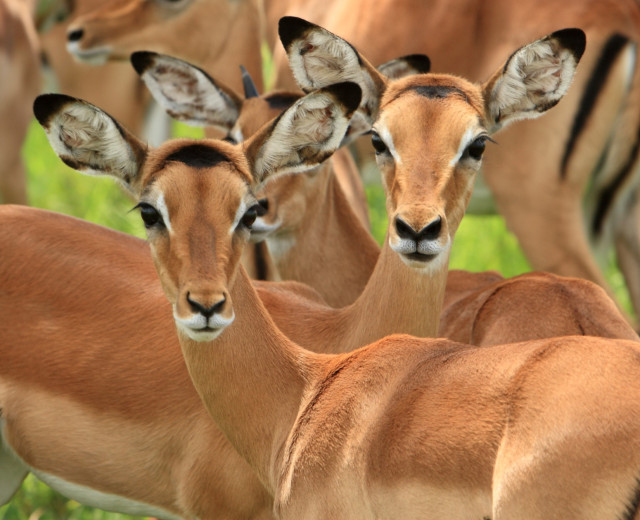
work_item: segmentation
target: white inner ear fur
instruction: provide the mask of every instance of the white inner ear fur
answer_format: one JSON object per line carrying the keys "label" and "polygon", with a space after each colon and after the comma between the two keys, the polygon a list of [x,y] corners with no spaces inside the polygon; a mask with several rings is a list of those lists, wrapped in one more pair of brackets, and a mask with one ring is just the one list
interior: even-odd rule
{"label": "white inner ear fur", "polygon": [[197,126],[219,126],[226,130],[233,126],[238,117],[238,108],[230,97],[217,87],[202,71],[183,62],[166,58],[155,58],[154,66],[146,70],[141,76],[154,98],[169,114],[178,119]]}
{"label": "white inner ear fur", "polygon": [[503,75],[496,83],[492,91],[490,109],[491,115],[494,120],[498,117],[502,123],[509,119],[516,119],[537,117],[544,110],[538,111],[538,107],[543,108],[562,98],[570,86],[577,64],[574,55],[568,50],[560,48],[558,42],[551,39],[543,39],[520,49],[511,58]]}
{"label": "white inner ear fur", "polygon": [[316,167],[327,155],[338,148],[350,121],[335,104],[331,97],[322,93],[318,93],[305,96],[283,114],[258,154],[254,167],[254,172],[258,179],[262,179],[267,173],[278,174],[300,172]]}
{"label": "white inner ear fur", "polygon": [[47,132],[52,148],[63,159],[70,159],[74,164],[74,168],[91,175],[111,175],[121,180],[135,177],[138,167],[135,155],[131,147],[125,140],[113,120],[106,114],[88,105],[79,103],[65,107],[64,111],[54,117]]}
{"label": "white inner ear fur", "polygon": [[[360,86],[363,94],[361,106],[364,106],[367,100],[375,95],[376,90],[372,79],[369,75],[361,66],[355,51],[347,42],[322,29],[319,28],[308,33],[306,38],[294,42],[291,46],[289,53],[289,63],[294,76],[299,86],[306,92],[326,87],[333,84],[343,82],[354,82]],[[302,51],[310,46],[310,50]]]}

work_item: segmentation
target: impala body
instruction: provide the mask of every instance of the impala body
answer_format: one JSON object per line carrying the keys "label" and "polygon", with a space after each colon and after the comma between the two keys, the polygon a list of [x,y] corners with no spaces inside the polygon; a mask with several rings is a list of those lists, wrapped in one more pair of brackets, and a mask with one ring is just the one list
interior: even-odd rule
{"label": "impala body", "polygon": [[[171,308],[188,371],[209,413],[274,498],[274,513],[280,518],[578,518],[638,518],[638,478],[640,459],[639,345],[633,342],[580,337],[560,338],[479,349],[451,342],[394,335],[350,353],[338,355],[314,354],[295,345],[277,329],[238,262],[256,216],[254,189],[272,176],[313,168],[338,144],[359,101],[351,86],[341,84],[312,93],[240,146],[220,141],[174,141],[150,150],[94,107],[65,97],[43,97],[36,103],[36,113],[59,156],[82,172],[115,176],[136,194],[160,281]],[[513,70],[508,64],[482,89],[450,76],[447,83],[467,95],[450,101],[476,105],[482,130],[519,112],[502,88]],[[511,61],[549,48],[570,69],[579,56],[580,33],[563,31],[516,52]],[[551,93],[558,94],[558,74],[549,74]],[[417,251],[402,249],[408,263],[418,262]],[[432,87],[442,88],[443,76],[426,76]],[[427,97],[432,106],[444,99]],[[456,158],[460,142],[450,151]],[[391,86],[384,95],[397,93]]]}

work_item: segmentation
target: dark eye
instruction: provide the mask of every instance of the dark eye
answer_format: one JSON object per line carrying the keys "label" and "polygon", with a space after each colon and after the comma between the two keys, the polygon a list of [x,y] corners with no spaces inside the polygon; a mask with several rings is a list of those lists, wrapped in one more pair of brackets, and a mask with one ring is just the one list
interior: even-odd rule
{"label": "dark eye", "polygon": [[475,160],[479,160],[481,159],[485,149],[487,137],[483,136],[475,139],[466,149],[463,155],[463,159],[464,158],[468,157]]}
{"label": "dark eye", "polygon": [[387,146],[385,144],[378,134],[374,131],[372,134],[371,138],[372,144],[375,150],[376,154],[382,154],[387,152],[388,150]]}
{"label": "dark eye", "polygon": [[150,228],[157,225],[160,226],[164,226],[161,214],[152,206],[146,203],[141,203],[136,207],[140,209],[140,213],[143,221],[146,228]]}
{"label": "dark eye", "polygon": [[248,209],[245,213],[241,219],[241,225],[245,227],[246,229],[250,230],[256,219],[258,215],[258,210],[259,208],[258,203]]}

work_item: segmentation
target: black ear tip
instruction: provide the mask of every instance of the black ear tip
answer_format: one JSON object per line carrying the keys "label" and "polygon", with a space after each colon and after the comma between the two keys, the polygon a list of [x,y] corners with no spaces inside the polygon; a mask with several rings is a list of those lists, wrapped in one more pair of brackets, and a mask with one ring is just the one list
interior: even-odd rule
{"label": "black ear tip", "polygon": [[278,31],[280,39],[286,51],[294,40],[298,39],[304,35],[306,31],[317,26],[301,18],[290,16],[285,16],[280,19],[278,25]]}
{"label": "black ear tip", "polygon": [[75,98],[61,94],[41,94],[34,100],[33,109],[34,115],[40,124],[45,127],[48,126],[48,122],[52,114],[57,112],[65,105],[79,101]]}
{"label": "black ear tip", "polygon": [[414,69],[420,73],[428,73],[431,68],[431,62],[428,56],[421,54],[414,54],[403,57]]}
{"label": "black ear tip", "polygon": [[583,54],[586,47],[586,36],[583,30],[576,28],[568,28],[551,33],[550,37],[559,41],[561,45],[571,51],[577,61],[579,61]]}
{"label": "black ear tip", "polygon": [[154,58],[159,54],[149,51],[136,51],[130,55],[130,60],[133,67],[139,75],[142,75],[147,69],[153,65]]}
{"label": "black ear tip", "polygon": [[332,85],[327,88],[338,100],[345,107],[348,114],[351,115],[359,107],[362,97],[362,90],[358,84],[351,82],[345,82]]}

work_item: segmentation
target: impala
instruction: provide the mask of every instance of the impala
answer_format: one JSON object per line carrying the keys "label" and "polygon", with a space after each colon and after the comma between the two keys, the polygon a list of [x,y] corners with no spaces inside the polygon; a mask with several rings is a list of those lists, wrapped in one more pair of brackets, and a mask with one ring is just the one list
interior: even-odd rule
{"label": "impala", "polygon": [[[379,323],[379,334],[369,338],[400,331],[426,336],[436,334],[430,324],[439,319],[431,313],[430,289],[420,275],[410,277],[411,269],[400,263],[383,262],[374,270],[380,251],[370,234],[359,224],[327,165],[321,171],[281,178],[268,184],[269,212],[255,221],[253,230],[265,235],[269,250],[275,252],[275,272],[285,279],[293,279],[312,285],[331,306],[337,307],[354,302],[350,307],[337,310],[314,304],[305,312],[310,327],[304,336],[291,318],[292,311],[286,293],[269,291],[259,293],[279,326],[292,339],[310,349],[324,349],[313,331],[327,320],[335,324],[327,338],[340,343],[351,333],[355,337],[348,347],[354,348],[363,344],[360,323]],[[439,334],[478,345],[571,334],[580,334],[639,339],[612,305],[611,299],[591,283],[536,274],[519,277],[517,282],[499,280],[491,276],[455,271],[449,273]],[[292,99],[291,94],[275,93],[242,101],[237,93],[215,81],[202,70],[181,60],[151,53],[136,53],[131,57],[134,65],[158,102],[175,117],[190,124],[208,124],[223,128],[235,142],[252,133],[274,113],[273,106]],[[429,68],[426,56],[395,59],[379,68],[386,77],[400,78]],[[396,301],[405,298],[404,293],[411,294],[412,305],[401,306],[402,317],[375,303],[391,297]],[[497,327],[477,317],[490,301],[492,312],[481,315],[487,319],[503,311],[505,317]],[[414,191],[414,203],[431,201],[427,192]],[[557,300],[552,297],[560,292],[581,296]],[[417,133],[413,147],[422,147],[422,135]],[[539,317],[530,311],[542,306],[546,314]],[[384,258],[395,257],[384,243]],[[524,319],[515,316],[516,311],[533,314]],[[408,281],[396,290],[396,279]],[[441,287],[444,272],[434,287]],[[412,284],[421,291],[407,291]],[[346,78],[352,71],[342,67]],[[346,54],[349,46],[339,39],[344,48]],[[462,305],[469,306],[465,312],[460,311]]]}
{"label": "impala", "polygon": [[[82,63],[73,58],[66,49],[66,33],[70,18],[81,16],[107,3],[101,0],[55,0],[50,3],[52,11],[44,22],[39,27],[41,47],[46,60],[45,70],[48,90],[52,89],[85,99],[102,107],[133,131],[142,132],[145,117],[150,116],[149,107],[150,97],[137,76],[126,63],[113,62],[97,67]],[[30,112],[36,92],[28,102]],[[163,129],[157,129],[158,133],[162,133]]]}
{"label": "impala", "polygon": [[[94,107],[66,97],[46,96],[36,101],[35,112],[60,158],[84,173],[112,175],[136,194],[160,281],[171,307],[186,365],[197,390],[211,416],[274,498],[274,512],[278,518],[622,518],[639,518],[640,435],[640,349],[637,343],[585,337],[570,337],[478,349],[453,342],[394,335],[345,355],[315,354],[300,348],[277,329],[238,262],[255,216],[255,188],[276,175],[312,168],[340,143],[348,121],[337,107],[346,105],[347,114],[360,102],[352,87],[343,84],[309,95],[312,110],[290,110],[239,146],[222,141],[174,141],[151,150]],[[449,151],[459,161],[468,145],[500,124],[550,104],[566,90],[567,75],[557,73],[574,68],[584,42],[579,31],[561,31],[520,50],[481,88],[453,76],[429,75],[431,85],[419,84],[448,95],[424,98],[436,114],[441,103],[458,109],[458,125],[475,129]],[[548,77],[527,93],[531,77],[513,74],[524,57],[533,57],[535,71],[543,59]],[[419,86],[409,78],[389,86],[380,106],[401,102],[403,88]],[[516,83],[526,88],[523,97],[504,96]],[[400,241],[410,264],[421,260]],[[540,105],[531,105],[531,94],[540,95]],[[293,148],[282,143],[294,139]]]}
{"label": "impala", "polygon": [[[350,304],[361,294],[378,258],[379,248],[367,229],[369,224],[365,195],[360,182],[354,182],[359,175],[350,156],[340,150],[325,164],[300,176],[291,176],[275,180],[266,187],[265,194],[268,211],[257,219],[252,228],[252,237],[265,238],[269,249],[255,259],[272,266],[270,279],[293,279],[313,286],[332,307],[340,307]],[[137,52],[130,57],[134,66],[158,103],[177,119],[192,125],[205,125],[216,128],[227,134],[227,139],[240,142],[299,98],[301,94],[279,91],[261,97],[246,75],[245,97],[211,77],[203,70],[177,58],[146,52]],[[421,55],[395,59],[380,66],[380,70],[388,77],[396,77],[428,71],[429,60]],[[252,273],[266,271],[257,267]]]}
{"label": "impala", "polygon": [[32,117],[31,108],[33,98],[40,92],[40,48],[33,20],[35,8],[35,1],[17,0],[4,0],[0,5],[0,121],[5,127],[0,140],[0,202],[27,204],[26,178],[20,151]]}
{"label": "impala", "polygon": [[113,0],[96,5],[94,9],[76,16],[70,21],[67,31],[67,47],[70,53],[81,60],[93,63],[103,63],[109,60],[128,60],[132,52],[142,50],[152,50],[186,58],[207,70],[213,71],[227,84],[237,89],[241,89],[241,81],[236,73],[238,65],[244,65],[261,87],[262,83],[262,64],[260,50],[262,38],[262,16],[260,0],[177,0]]}
{"label": "impala", "polygon": [[[271,518],[271,501],[263,486],[226,441],[204,409],[189,380],[170,319],[171,310],[162,294],[143,241],[71,218],[35,209],[5,206],[0,209],[3,246],[0,303],[5,323],[27,319],[30,326],[3,329],[0,354],[0,503],[8,500],[29,470],[50,485],[83,503],[132,514],[153,515],[164,518]],[[359,104],[360,90],[355,84],[336,86],[300,100],[271,127],[280,138],[294,134],[301,149],[279,147],[276,142],[255,143],[255,159],[264,168],[300,153],[299,161],[312,167],[338,146],[352,111]],[[145,153],[149,149],[103,113],[87,104],[74,104],[79,109],[66,114],[65,139],[102,138],[104,129],[118,144],[111,149],[120,171],[126,175],[126,161],[143,161],[153,168]],[[157,150],[158,167],[181,170],[184,160],[195,166],[226,159],[211,153],[210,143],[234,152],[239,167],[246,170],[245,146],[213,141],[174,141]],[[256,214],[255,198],[247,191],[242,210],[232,216],[231,250],[216,248],[219,255],[239,252]],[[36,101],[36,116],[43,117],[42,107],[69,106],[69,97],[50,95]],[[100,160],[98,155],[82,157],[62,143],[66,162],[77,167]],[[235,189],[251,180],[226,176],[230,186],[219,185],[221,195],[235,197]],[[141,321],[137,309],[156,307],[155,318]],[[132,144],[125,150],[119,149],[117,134]],[[302,128],[290,128],[298,115],[303,115]],[[319,146],[314,142],[328,131],[330,139]],[[71,245],[94,243],[81,253]],[[156,338],[154,348],[148,348],[150,337],[143,329]],[[16,296],[31,303],[16,305]],[[52,283],[41,283],[44,273]],[[228,169],[222,162],[218,166],[223,172]]]}
{"label": "impala", "polygon": [[[530,264],[536,269],[592,280],[611,292],[599,265],[609,261],[611,250],[615,250],[637,313],[640,308],[640,234],[636,193],[640,179],[638,135],[640,126],[640,67],[635,43],[640,30],[640,7],[634,0],[568,0],[559,5],[555,0],[496,1],[468,0],[410,0],[405,2],[360,0],[312,1],[267,0],[267,27],[275,32],[277,18],[287,13],[311,20],[348,40],[375,64],[396,56],[418,52],[429,54],[435,69],[461,75],[475,81],[485,81],[511,49],[563,26],[578,26],[586,31],[589,44],[571,92],[561,106],[542,121],[516,124],[500,136],[500,146],[490,147],[468,211],[474,213],[499,212],[518,239]],[[289,88],[294,85],[285,54],[279,46],[274,52],[278,74],[275,83],[278,88]]]}

